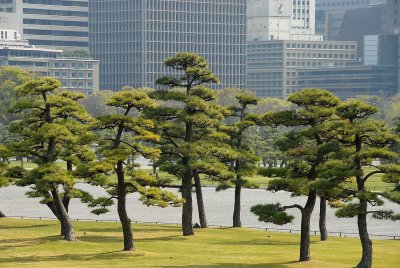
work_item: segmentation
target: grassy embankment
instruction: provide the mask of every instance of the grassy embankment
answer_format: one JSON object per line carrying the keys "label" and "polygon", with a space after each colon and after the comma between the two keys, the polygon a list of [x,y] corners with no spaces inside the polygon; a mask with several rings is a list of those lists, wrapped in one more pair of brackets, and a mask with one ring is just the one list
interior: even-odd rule
{"label": "grassy embankment", "polygon": [[[120,252],[122,242],[119,223],[74,222],[79,242],[63,242],[58,235],[59,229],[58,223],[53,221],[43,221],[4,219],[0,219],[0,267],[136,267],[276,267],[354,267],[360,256],[360,242],[354,238],[331,238],[326,242],[319,242],[317,236],[312,237],[312,252],[313,260],[307,263],[297,263],[299,235],[294,234],[272,233],[258,230],[223,228],[219,229],[196,230],[195,237],[182,237],[180,227],[167,225],[133,225],[137,250],[133,252]],[[392,268],[399,267],[400,259],[399,249],[400,245],[400,240],[374,241],[374,267]]]}

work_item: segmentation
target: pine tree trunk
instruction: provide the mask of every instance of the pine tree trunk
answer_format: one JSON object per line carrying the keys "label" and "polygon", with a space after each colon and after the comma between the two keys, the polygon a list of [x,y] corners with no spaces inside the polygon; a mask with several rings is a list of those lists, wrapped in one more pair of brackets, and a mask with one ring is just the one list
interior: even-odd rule
{"label": "pine tree trunk", "polygon": [[123,168],[123,164],[120,160],[117,164],[116,172],[118,179],[118,201],[117,208],[119,217],[122,227],[123,233],[124,247],[123,251],[130,251],[134,250],[134,246],[133,235],[131,225],[131,220],[127,214],[126,205],[126,188]]}
{"label": "pine tree trunk", "polygon": [[[192,195],[192,183],[193,171],[190,165],[190,160],[191,160],[189,156],[184,156],[181,163],[185,166],[186,170],[184,175],[182,179],[182,197],[184,201],[182,208],[182,228],[183,236],[190,236],[194,235],[193,225],[192,218],[193,214]],[[192,122],[187,122],[185,132],[185,142],[189,143],[193,141],[193,135],[194,131]],[[191,86],[188,86],[187,91],[189,95],[191,88]],[[190,110],[188,112],[189,114],[194,113],[194,111]]]}
{"label": "pine tree trunk", "polygon": [[199,216],[200,224],[201,228],[208,228],[208,226],[205,209],[202,192],[202,189],[201,182],[199,174],[195,172],[194,175],[195,186],[197,201]]}
{"label": "pine tree trunk", "polygon": [[319,221],[320,237],[321,241],[325,241],[328,240],[328,234],[326,226],[326,212],[327,208],[326,203],[327,202],[325,197],[321,195],[320,200],[320,208]]}
{"label": "pine tree trunk", "polygon": [[53,185],[53,189],[51,191],[54,202],[54,204],[56,208],[57,214],[58,212],[60,222],[62,227],[62,235],[64,236],[64,240],[70,241],[74,241],[77,239],[76,238],[71,221],[65,208],[61,199],[60,195],[58,191],[57,185]]}
{"label": "pine tree trunk", "polygon": [[311,260],[310,249],[310,225],[311,217],[315,204],[317,196],[316,192],[311,190],[308,196],[307,202],[303,210],[302,209],[301,227],[301,231],[300,252],[300,261],[307,261]]}
{"label": "pine tree trunk", "polygon": [[194,235],[193,225],[192,220],[193,207],[192,206],[192,173],[190,169],[189,168],[186,172],[185,176],[182,181],[182,197],[184,201],[182,209],[182,227],[183,235],[185,236],[189,236]]}
{"label": "pine tree trunk", "polygon": [[242,227],[241,220],[241,185],[236,185],[235,188],[235,198],[234,205],[233,222],[233,227]]}
{"label": "pine tree trunk", "polygon": [[[373,251],[372,246],[372,242],[369,236],[367,228],[367,215],[368,214],[364,213],[363,214],[359,214],[357,217],[357,221],[359,233],[360,238],[362,246],[362,258],[358,265],[357,264],[357,268],[371,268],[372,266],[372,253]],[[361,209],[365,212],[367,211],[367,201],[365,200],[360,200],[360,205]]]}
{"label": "pine tree trunk", "polygon": [[59,220],[61,228],[60,229],[60,235],[63,236],[64,236],[65,230],[65,226],[64,228],[63,222],[62,222],[57,209],[54,202],[50,201],[52,202],[46,202],[46,204],[48,207],[52,212],[55,217]]}
{"label": "pine tree trunk", "polygon": [[0,213],[0,218],[5,218],[6,216],[1,210]]}

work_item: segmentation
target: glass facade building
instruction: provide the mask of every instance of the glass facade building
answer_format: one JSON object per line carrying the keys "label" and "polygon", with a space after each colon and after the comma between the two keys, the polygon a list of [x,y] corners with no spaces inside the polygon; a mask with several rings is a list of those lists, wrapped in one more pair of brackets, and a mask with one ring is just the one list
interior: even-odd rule
{"label": "glass facade building", "polygon": [[271,41],[250,42],[248,45],[247,68],[247,76],[248,89],[254,90],[259,97],[266,97],[285,98],[292,93],[298,91],[298,70],[308,68],[313,69],[317,68],[345,66],[347,63],[357,61],[357,43],[350,41],[308,41],[286,40],[275,40]]}
{"label": "glass facade building", "polygon": [[101,60],[100,88],[118,91],[124,86],[143,87],[155,87],[154,81],[158,78],[167,74],[174,75],[163,64],[164,59],[182,51],[190,51],[200,54],[208,60],[210,69],[220,78],[221,84],[217,87],[231,87],[246,88],[246,0],[200,0],[196,1],[188,0],[120,0],[116,1],[96,0],[90,0],[89,5],[90,18],[89,25],[90,31],[89,38],[91,52],[95,59]]}
{"label": "glass facade building", "polygon": [[2,0],[0,3],[0,10],[9,13],[14,13],[18,19],[20,26],[18,27],[23,39],[29,40],[29,43],[38,47],[47,48],[57,48],[71,50],[88,47],[88,0]]}
{"label": "glass facade building", "polygon": [[364,65],[336,68],[304,69],[298,71],[298,88],[321,88],[329,90],[339,97],[343,99],[353,98],[361,95],[390,96],[397,94],[397,77],[396,68],[393,66],[371,65],[371,66]]}

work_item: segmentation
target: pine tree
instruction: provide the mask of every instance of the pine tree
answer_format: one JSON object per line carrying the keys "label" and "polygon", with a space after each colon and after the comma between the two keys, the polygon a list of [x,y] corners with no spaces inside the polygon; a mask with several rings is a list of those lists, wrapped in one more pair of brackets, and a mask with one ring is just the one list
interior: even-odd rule
{"label": "pine tree", "polygon": [[286,153],[291,159],[289,166],[282,169],[268,169],[264,171],[264,174],[269,176],[274,174],[282,178],[272,180],[269,184],[268,190],[275,191],[285,190],[294,194],[292,195],[304,195],[308,197],[305,205],[296,204],[285,206],[279,204],[257,205],[251,208],[252,212],[259,216],[259,220],[280,225],[293,221],[293,216],[287,214],[285,211],[293,208],[299,209],[301,213],[300,261],[307,261],[311,259],[310,250],[310,222],[312,213],[317,199],[318,181],[319,176],[318,171],[319,166],[323,164],[327,160],[330,153],[335,150],[335,144],[331,140],[331,136],[326,131],[326,124],[330,122],[335,111],[335,107],[339,104],[339,99],[329,92],[324,90],[314,89],[305,89],[289,96],[288,100],[297,106],[296,110],[268,113],[263,117],[264,124],[272,126],[280,125],[296,127],[283,138],[279,142],[280,149]]}
{"label": "pine tree", "polygon": [[[168,89],[156,92],[152,97],[164,103],[149,116],[157,119],[157,123],[161,136],[160,147],[162,151],[162,156],[160,160],[161,168],[181,179],[182,183],[181,189],[184,202],[182,212],[182,227],[184,236],[194,235],[192,217],[192,188],[194,175],[205,174],[216,179],[227,179],[232,176],[227,167],[219,161],[221,155],[231,153],[229,146],[223,143],[230,138],[218,129],[222,119],[228,114],[228,110],[214,103],[215,95],[211,89],[204,87],[205,83],[218,83],[218,79],[208,68],[207,60],[196,54],[188,52],[183,52],[165,60],[165,65],[182,76],[176,78],[168,76],[161,78],[156,81],[159,85],[168,86]],[[199,215],[205,223],[205,211]],[[198,185],[197,191],[202,186]]]}
{"label": "pine tree", "polygon": [[[10,178],[6,175],[8,167],[8,162],[7,160],[10,154],[9,150],[4,146],[0,144],[0,188],[9,186],[11,182]],[[2,218],[6,217],[4,213],[0,210],[0,218]]]}
{"label": "pine tree", "polygon": [[[93,129],[99,131],[106,131],[106,134],[101,138],[98,153],[105,160],[103,161],[80,165],[78,167],[77,174],[82,177],[87,178],[92,185],[99,185],[107,189],[110,196],[86,200],[90,206],[95,208],[92,212],[96,214],[100,214],[108,212],[108,207],[113,204],[113,199],[117,199],[117,209],[122,227],[124,242],[124,251],[130,251],[135,249],[131,224],[131,220],[128,215],[127,210],[126,198],[128,194],[136,192],[140,193],[140,200],[146,205],[165,207],[169,205],[176,206],[181,206],[181,201],[172,193],[167,191],[163,191],[158,188],[158,180],[146,171],[137,169],[134,164],[128,164],[127,161],[132,155],[137,156],[143,156],[150,159],[155,159],[159,157],[160,151],[156,148],[150,147],[147,143],[157,142],[160,138],[155,132],[155,126],[153,121],[143,118],[142,113],[147,110],[156,108],[156,104],[143,90],[125,89],[126,90],[113,94],[106,103],[107,106],[118,108],[121,113],[106,115],[98,117],[96,122],[92,126]],[[111,180],[107,177],[107,173],[114,170],[117,176],[117,182]],[[130,116],[136,112],[136,116]]]}
{"label": "pine tree", "polygon": [[81,130],[83,125],[89,122],[91,118],[77,101],[84,96],[82,95],[60,90],[60,82],[52,78],[38,78],[27,82],[17,89],[20,98],[13,109],[14,113],[23,113],[23,119],[13,122],[10,128],[10,132],[19,136],[19,142],[15,142],[10,145],[11,151],[16,155],[20,155],[34,157],[34,162],[39,166],[27,172],[26,176],[17,180],[17,184],[21,186],[31,186],[32,191],[28,192],[28,197],[42,197],[42,203],[50,204],[62,227],[64,239],[70,241],[76,240],[72,224],[62,200],[65,193],[60,192],[60,188],[75,191],[75,178],[71,173],[57,165],[56,161],[61,160],[61,156],[66,148],[73,144],[79,143],[81,136]]}
{"label": "pine tree", "polygon": [[[337,139],[345,146],[347,153],[346,157],[336,162],[335,167],[340,170],[344,170],[347,172],[342,172],[342,178],[345,179],[354,176],[356,181],[356,187],[344,189],[348,194],[353,196],[358,199],[358,202],[351,202],[341,207],[335,214],[339,217],[357,217],[357,222],[362,248],[362,258],[356,267],[363,268],[368,268],[372,267],[372,242],[368,234],[367,221],[368,214],[372,214],[375,219],[383,219],[400,220],[400,214],[395,214],[392,210],[369,209],[369,205],[374,207],[383,205],[384,201],[380,198],[379,193],[369,191],[365,186],[366,182],[375,174],[385,174],[384,179],[389,182],[399,183],[400,167],[398,164],[390,164],[399,156],[394,152],[389,150],[389,145],[396,143],[396,136],[390,133],[385,123],[379,120],[374,120],[370,118],[379,111],[377,108],[356,100],[352,100],[344,103],[337,108],[337,114],[342,120],[335,125],[336,135]],[[389,163],[378,165],[373,165],[372,161],[378,158],[382,161],[386,160]],[[367,172],[362,168],[365,166],[374,167],[374,171]]]}
{"label": "pine tree", "polygon": [[248,113],[251,106],[257,105],[258,99],[253,96],[245,94],[236,95],[237,105],[230,107],[232,113],[230,117],[232,120],[232,124],[224,128],[230,137],[230,144],[235,153],[233,159],[229,159],[228,164],[236,176],[231,181],[235,188],[235,194],[233,218],[233,227],[242,227],[241,218],[241,191],[243,186],[249,184],[249,181],[244,178],[255,174],[259,160],[259,158],[254,154],[245,138],[246,131],[250,128],[256,125],[258,119],[256,115]]}

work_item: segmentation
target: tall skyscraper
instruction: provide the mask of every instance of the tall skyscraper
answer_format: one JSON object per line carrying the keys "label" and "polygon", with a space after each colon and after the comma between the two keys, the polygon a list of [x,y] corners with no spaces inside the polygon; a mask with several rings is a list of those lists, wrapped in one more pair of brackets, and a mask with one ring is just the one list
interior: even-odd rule
{"label": "tall skyscraper", "polygon": [[291,1],[287,0],[248,0],[248,41],[253,41],[257,40],[261,41],[272,40],[308,40],[313,41],[322,40],[322,36],[315,35],[315,0],[300,1],[296,0]]}
{"label": "tall skyscraper", "polygon": [[127,85],[137,87],[154,87],[154,80],[171,72],[162,65],[164,59],[182,51],[193,51],[203,56],[208,60],[210,69],[221,79],[220,87],[246,87],[246,0],[184,0],[120,0],[116,1],[100,0],[90,0],[89,5],[90,48],[94,58],[101,61],[101,89],[118,90]]}
{"label": "tall skyscraper", "polygon": [[66,50],[71,50],[88,47],[88,0],[5,0],[0,2],[0,11],[9,13],[18,18],[19,26],[18,28],[21,34],[23,39],[29,40],[29,43],[38,47],[55,48],[60,48]]}

